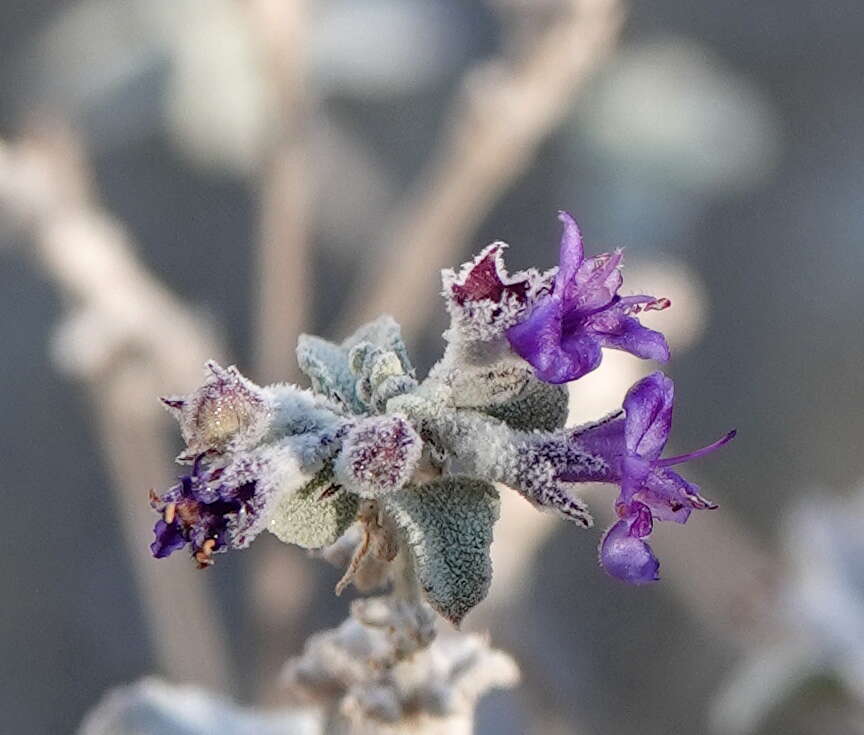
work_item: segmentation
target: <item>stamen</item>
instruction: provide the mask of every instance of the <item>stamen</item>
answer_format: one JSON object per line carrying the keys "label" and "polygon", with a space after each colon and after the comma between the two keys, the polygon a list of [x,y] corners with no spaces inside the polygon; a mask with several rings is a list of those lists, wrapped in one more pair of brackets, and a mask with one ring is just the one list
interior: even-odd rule
{"label": "stamen", "polygon": [[207,539],[200,550],[195,553],[194,557],[198,564],[198,568],[202,569],[213,564],[212,555],[216,545],[216,539]]}
{"label": "stamen", "polygon": [[655,466],[662,467],[666,467],[681,463],[704,456],[713,452],[731,441],[737,435],[737,430],[732,430],[715,442],[707,446],[689,453],[659,460],[655,464]]}
{"label": "stamen", "polygon": [[176,502],[171,502],[165,507],[164,514],[164,519],[167,524],[173,523],[175,517],[176,511]]}
{"label": "stamen", "polygon": [[620,302],[626,309],[629,314],[636,315],[645,311],[661,311],[671,307],[671,300],[665,297],[657,298],[656,299],[648,296],[639,295],[635,296],[623,297]]}
{"label": "stamen", "polygon": [[665,298],[659,298],[654,301],[648,303],[644,305],[643,309],[646,311],[659,311],[664,310],[671,307],[671,299],[663,297]]}

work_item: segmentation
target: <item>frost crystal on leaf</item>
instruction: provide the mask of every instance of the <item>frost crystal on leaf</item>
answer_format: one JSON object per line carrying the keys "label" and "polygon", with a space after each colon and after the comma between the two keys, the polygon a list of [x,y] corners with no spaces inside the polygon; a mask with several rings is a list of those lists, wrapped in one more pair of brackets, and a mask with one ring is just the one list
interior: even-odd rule
{"label": "frost crystal on leaf", "polygon": [[567,418],[569,394],[566,387],[547,383],[531,378],[516,396],[507,401],[482,407],[478,410],[503,421],[511,428],[521,431],[553,431],[564,427]]}
{"label": "frost crystal on leaf", "polygon": [[326,340],[312,335],[303,334],[298,338],[297,355],[299,367],[310,380],[312,387],[315,392],[350,408],[354,409],[354,378],[348,366],[345,349]]}
{"label": "frost crystal on leaf", "polygon": [[489,341],[502,335],[507,329],[520,321],[529,306],[530,299],[545,285],[545,278],[534,269],[517,273],[512,276],[508,275],[503,260],[504,243],[496,242],[486,248],[470,262],[466,263],[457,271],[449,269],[442,270],[443,295],[452,320],[450,338],[480,341]]}
{"label": "frost crystal on leaf", "polygon": [[390,398],[410,392],[417,386],[417,382],[406,360],[401,357],[400,352],[392,349],[386,349],[364,341],[353,346],[348,355],[349,366],[355,377],[355,394],[358,401],[371,413],[382,413]]}
{"label": "frost crystal on leaf", "polygon": [[[302,527],[295,542],[312,545],[321,537],[320,546],[332,543],[353,521],[358,499],[347,492],[323,502],[305,505],[302,490],[328,475],[331,463],[352,423],[336,412],[336,407],[326,400],[292,386],[280,385],[260,388],[243,377],[235,368],[223,369],[208,362],[208,378],[204,385],[185,399],[172,399],[172,410],[180,412],[181,424],[196,429],[183,431],[188,445],[180,460],[194,459],[190,472],[180,477],[177,484],[161,495],[151,493],[151,505],[161,516],[154,529],[153,555],[161,558],[187,546],[200,567],[212,565],[214,555],[232,548],[245,548],[278,512],[277,529]],[[289,519],[286,507],[298,517]],[[292,540],[296,537],[284,531]]]}
{"label": "frost crystal on leaf", "polygon": [[408,732],[461,733],[470,732],[476,701],[492,688],[512,688],[519,680],[518,668],[509,656],[490,647],[485,637],[474,634],[448,633],[436,635],[434,616],[425,605],[398,600],[390,597],[354,601],[349,618],[337,628],[314,635],[306,642],[302,655],[288,662],[281,678],[290,695],[301,702],[309,702],[338,713],[331,732],[349,732],[373,735],[399,735]]}

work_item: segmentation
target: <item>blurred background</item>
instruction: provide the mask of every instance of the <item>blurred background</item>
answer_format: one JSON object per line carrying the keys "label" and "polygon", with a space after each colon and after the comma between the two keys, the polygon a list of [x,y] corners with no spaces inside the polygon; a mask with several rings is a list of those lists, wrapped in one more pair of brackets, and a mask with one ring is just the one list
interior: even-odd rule
{"label": "blurred background", "polygon": [[[734,446],[687,471],[722,508],[656,534],[665,581],[649,588],[628,588],[603,575],[595,561],[600,529],[584,532],[508,504],[496,536],[494,589],[468,622],[521,662],[523,685],[482,700],[477,733],[853,735],[864,733],[864,330],[860,319],[864,264],[864,96],[861,91],[864,15],[858,1],[669,2],[576,0],[36,0],[0,3],[0,464],[2,468],[0,660],[0,731],[35,735],[72,732],[108,689],[153,673],[210,688],[246,705],[279,704],[278,670],[309,634],[343,620],[348,602],[331,594],[340,571],[268,537],[198,573],[185,558],[150,560],[148,489],[170,485],[180,438],[154,396],[192,389],[208,356],[232,362],[258,382],[298,379],[292,346],[301,330],[339,340],[368,316],[390,310],[402,323],[422,373],[439,357],[445,320],[437,269],[459,264],[494,238],[508,241],[511,268],[556,263],[560,208],[575,214],[591,252],[626,247],[625,288],[671,297],[674,309],[652,317],[671,337],[678,402],[672,442],[681,451],[706,444],[733,426],[740,431]],[[627,386],[654,366],[609,353],[602,369],[572,388],[573,418],[593,418],[618,406]],[[585,497],[602,522],[613,491],[599,487]]]}

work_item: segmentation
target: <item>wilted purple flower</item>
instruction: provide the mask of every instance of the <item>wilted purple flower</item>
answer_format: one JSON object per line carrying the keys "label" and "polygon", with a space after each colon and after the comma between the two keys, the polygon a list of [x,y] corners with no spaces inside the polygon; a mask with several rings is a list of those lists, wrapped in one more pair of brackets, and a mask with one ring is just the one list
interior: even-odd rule
{"label": "wilted purple flower", "polygon": [[597,481],[618,483],[621,490],[614,506],[619,519],[605,534],[600,547],[600,562],[612,576],[638,585],[658,579],[659,562],[644,539],[652,532],[654,519],[685,523],[692,509],[712,509],[717,507],[699,494],[699,488],[676,473],[670,467],[712,452],[735,437],[734,430],[707,447],[681,456],[660,459],[671,428],[674,392],[672,381],[659,371],[637,382],[629,391],[623,403],[624,416],[618,415],[571,434],[570,441],[577,450],[602,458],[606,467],[588,473],[582,468],[562,473],[559,479],[566,481]]}
{"label": "wilted purple flower", "polygon": [[569,214],[561,211],[558,218],[565,224],[560,247],[560,264],[551,289],[537,298],[527,318],[507,329],[507,337],[514,351],[533,366],[537,377],[549,383],[564,383],[576,379],[599,367],[602,347],[624,350],[640,358],[666,361],[669,357],[668,345],[662,334],[643,326],[633,315],[643,310],[661,310],[671,305],[668,299],[656,299],[648,295],[620,296],[622,252],[618,251],[585,259],[581,235],[575,222]]}
{"label": "wilted purple flower", "polygon": [[189,474],[179,478],[179,482],[160,497],[151,491],[151,506],[163,515],[154,528],[155,539],[150,547],[154,557],[163,558],[189,544],[194,558],[201,568],[212,564],[212,556],[229,548],[244,548],[260,530],[260,522],[268,493],[261,479],[263,475],[263,461],[252,457],[237,458],[228,466],[207,467],[208,456],[202,454],[197,457]]}

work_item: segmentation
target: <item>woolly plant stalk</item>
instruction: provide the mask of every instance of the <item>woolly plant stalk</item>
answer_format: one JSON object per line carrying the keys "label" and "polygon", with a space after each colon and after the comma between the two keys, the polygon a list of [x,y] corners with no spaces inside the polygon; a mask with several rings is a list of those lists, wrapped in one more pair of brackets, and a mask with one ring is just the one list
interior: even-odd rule
{"label": "woolly plant stalk", "polygon": [[352,584],[364,593],[390,589],[383,596],[355,599],[348,619],[338,628],[315,635],[286,667],[283,682],[293,698],[319,707],[332,733],[470,733],[476,700],[491,687],[515,685],[518,670],[508,655],[492,650],[484,638],[459,632],[462,621],[485,596],[492,582],[490,552],[501,492],[516,492],[538,509],[587,530],[594,520],[577,493],[579,483],[605,483],[618,488],[613,504],[616,519],[599,540],[600,565],[614,579],[636,585],[657,582],[661,565],[648,541],[656,521],[686,522],[692,511],[717,507],[671,467],[717,450],[734,436],[734,431],[702,449],[678,457],[661,458],[671,427],[674,393],[672,379],[657,371],[633,384],[616,412],[581,427],[566,428],[568,384],[601,367],[604,349],[620,349],[640,359],[669,360],[665,336],[640,324],[640,312],[669,308],[670,300],[644,294],[622,295],[621,251],[586,257],[578,226],[563,212],[559,265],[549,270],[506,271],[503,243],[493,243],[461,268],[443,271],[443,297],[451,318],[444,355],[424,379],[418,379],[396,321],[387,315],[365,325],[339,345],[309,335],[300,336],[296,357],[312,388],[283,384],[256,386],[235,368],[207,363],[204,384],[189,394],[161,399],[178,421],[187,447],[177,459],[188,468],[175,486],[150,500],[159,517],[151,550],[159,558],[184,549],[200,569],[210,567],[223,552],[246,547],[264,530],[344,566],[337,593]]}

